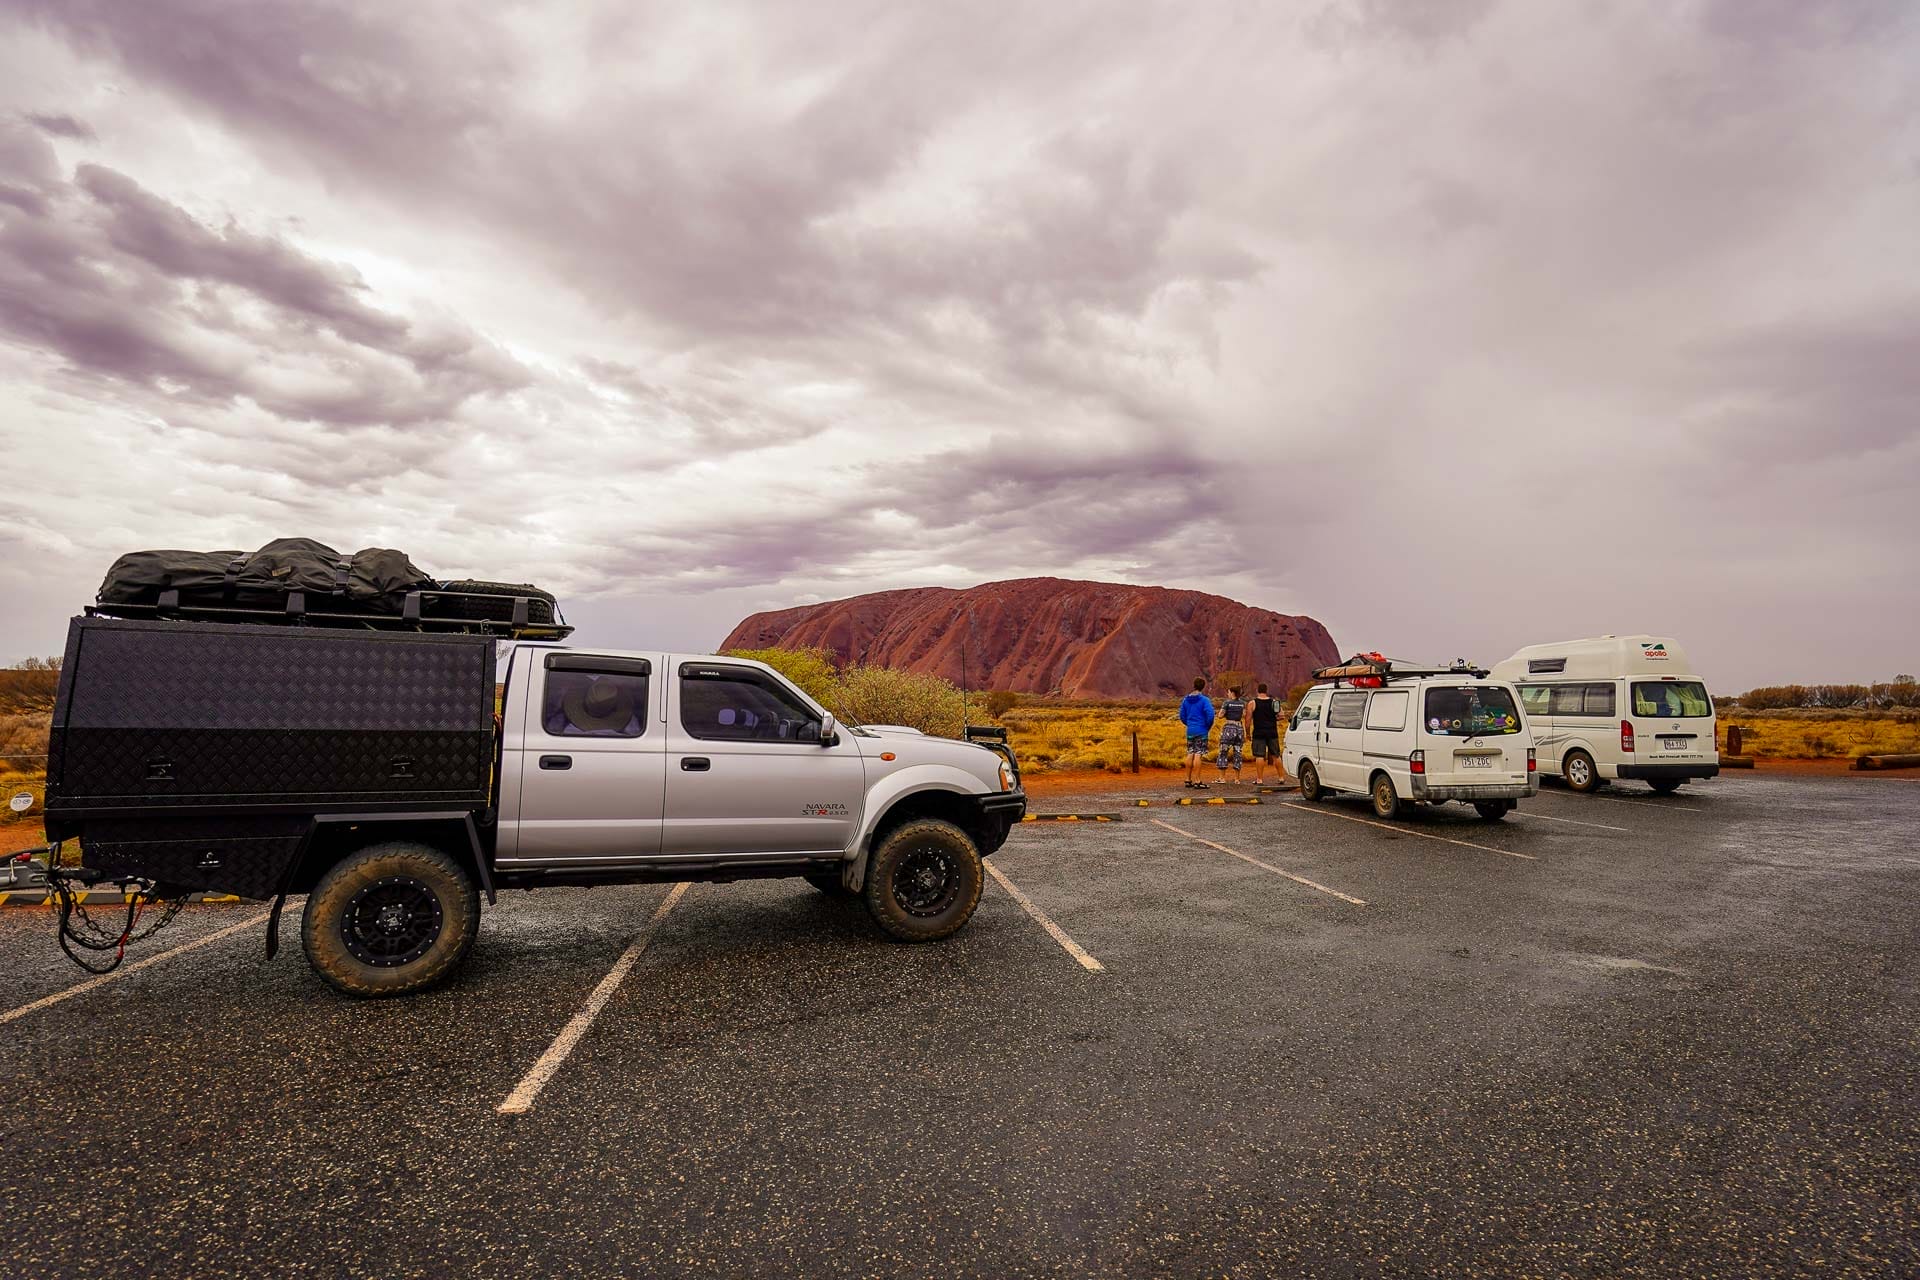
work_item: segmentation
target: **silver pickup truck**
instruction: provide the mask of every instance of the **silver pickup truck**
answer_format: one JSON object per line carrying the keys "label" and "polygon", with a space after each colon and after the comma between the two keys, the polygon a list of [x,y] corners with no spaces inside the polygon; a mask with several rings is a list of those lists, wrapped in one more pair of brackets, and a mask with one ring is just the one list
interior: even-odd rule
{"label": "silver pickup truck", "polygon": [[933,737],[908,728],[843,724],[769,666],[736,658],[502,642],[481,636],[80,617],[72,623],[51,735],[46,822],[52,840],[78,839],[86,878],[134,882],[161,899],[204,890],[274,901],[269,947],[277,945],[278,909],[289,894],[309,894],[300,932],[310,963],[333,987],[358,996],[400,995],[448,977],[474,943],[482,895],[491,903],[501,889],[796,876],[833,895],[858,896],[886,935],[909,942],[945,938],[969,921],[982,890],[983,864],[1026,809],[1015,759],[1007,746]]}

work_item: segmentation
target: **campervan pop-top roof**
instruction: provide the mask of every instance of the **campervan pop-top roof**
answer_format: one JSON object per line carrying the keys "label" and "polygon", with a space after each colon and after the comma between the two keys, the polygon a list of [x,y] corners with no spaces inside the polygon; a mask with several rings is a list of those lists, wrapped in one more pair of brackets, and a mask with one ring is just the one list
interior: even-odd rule
{"label": "campervan pop-top roof", "polygon": [[1684,650],[1670,637],[1644,635],[1608,636],[1526,646],[1492,669],[1495,679],[1524,680],[1528,677],[1606,679],[1629,677],[1697,676]]}

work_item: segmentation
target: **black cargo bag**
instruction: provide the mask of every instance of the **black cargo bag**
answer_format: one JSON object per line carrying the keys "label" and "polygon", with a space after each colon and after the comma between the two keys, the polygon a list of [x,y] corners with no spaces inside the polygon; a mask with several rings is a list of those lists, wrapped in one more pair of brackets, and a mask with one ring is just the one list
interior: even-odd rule
{"label": "black cargo bag", "polygon": [[407,591],[435,587],[434,581],[398,550],[368,547],[349,556],[313,539],[277,539],[253,552],[140,551],[121,556],[109,570],[97,596],[101,605],[154,605],[165,590],[176,590],[182,605],[280,608],[293,592],[303,592],[316,608],[329,601],[357,612],[399,614]]}

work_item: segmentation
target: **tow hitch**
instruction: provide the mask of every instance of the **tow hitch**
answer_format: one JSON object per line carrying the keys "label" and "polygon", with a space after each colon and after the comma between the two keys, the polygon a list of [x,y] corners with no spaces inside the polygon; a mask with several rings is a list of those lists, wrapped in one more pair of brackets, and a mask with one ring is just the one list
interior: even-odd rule
{"label": "tow hitch", "polygon": [[[45,887],[52,896],[58,911],[58,943],[64,952],[79,968],[96,975],[112,972],[122,963],[127,946],[147,939],[173,922],[188,899],[184,892],[164,901],[164,907],[148,919],[150,908],[163,901],[153,881],[137,878],[113,878],[89,868],[60,866],[61,842],[26,850],[11,857],[6,864],[6,884],[17,887]],[[105,882],[121,887],[125,917],[98,921],[87,910],[83,898],[85,889]],[[108,952],[111,958],[98,960]]]}

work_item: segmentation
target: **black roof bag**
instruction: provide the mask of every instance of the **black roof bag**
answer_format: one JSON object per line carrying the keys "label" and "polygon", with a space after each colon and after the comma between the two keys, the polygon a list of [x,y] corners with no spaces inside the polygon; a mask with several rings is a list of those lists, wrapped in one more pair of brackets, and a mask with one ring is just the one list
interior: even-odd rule
{"label": "black roof bag", "polygon": [[398,550],[370,547],[347,556],[311,538],[276,539],[253,552],[152,550],[124,554],[111,565],[97,596],[101,605],[149,605],[157,603],[163,590],[178,590],[181,604],[278,607],[292,592],[304,592],[317,603],[328,598],[357,612],[399,614],[406,592],[438,585]]}

